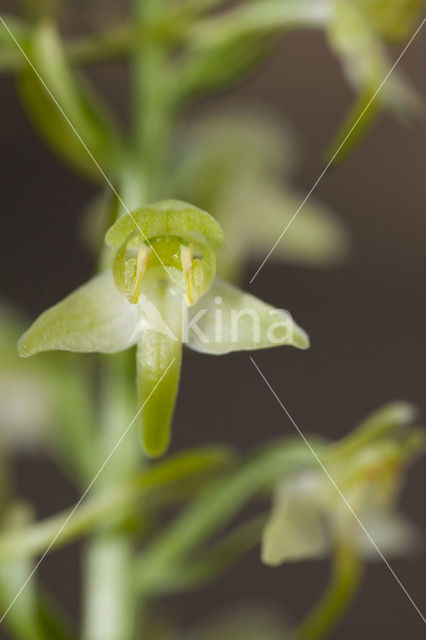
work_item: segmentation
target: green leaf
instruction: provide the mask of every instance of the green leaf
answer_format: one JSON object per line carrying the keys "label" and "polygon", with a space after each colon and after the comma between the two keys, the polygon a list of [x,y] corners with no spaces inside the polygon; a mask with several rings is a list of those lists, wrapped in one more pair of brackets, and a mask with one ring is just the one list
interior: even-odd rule
{"label": "green leaf", "polygon": [[114,353],[130,347],[136,340],[136,328],[138,317],[136,305],[131,305],[119,292],[114,284],[111,272],[109,271],[92,279],[54,306],[42,313],[39,317],[20,339],[19,350],[21,356],[27,357],[41,351],[64,350],[82,352],[93,352]]}
{"label": "green leaf", "polygon": [[[37,615],[37,585],[34,579],[24,589],[15,603],[13,601],[33,569],[33,562],[28,558],[20,558],[15,559],[7,558],[0,566],[0,601],[3,612],[13,604],[5,620],[14,636],[23,640],[37,640],[44,639]],[[32,513],[28,506],[22,503],[15,503],[8,508],[4,515],[4,524],[9,536],[19,536],[32,517]]]}
{"label": "green leaf", "polygon": [[149,324],[140,331],[137,350],[137,374],[139,403],[142,408],[141,415],[144,451],[151,456],[158,456],[164,453],[170,441],[170,428],[178,389],[182,351],[182,326],[184,301],[181,295],[166,283],[159,283],[150,289],[149,294],[142,302],[145,309],[147,301],[151,305],[152,313],[149,319]]}
{"label": "green leaf", "polygon": [[238,79],[245,76],[265,58],[270,49],[268,38],[262,33],[254,33],[247,37],[237,38],[230,42],[226,41],[219,46],[205,51],[193,51],[182,71],[181,83],[182,99],[186,100],[194,96],[229,86]]}
{"label": "green leaf", "polygon": [[51,595],[41,589],[37,599],[37,613],[40,624],[43,630],[43,640],[74,640],[76,632],[67,615],[57,603],[52,599]]}
{"label": "green leaf", "polygon": [[[106,172],[115,171],[118,167],[117,160],[121,153],[121,144],[112,118],[82,78],[77,78],[67,61],[59,36],[54,26],[48,22],[42,22],[35,28],[25,49],[32,66],[26,65],[18,76],[18,84],[24,104],[36,126],[50,145],[62,158],[87,175],[99,181],[102,180],[102,175],[91,157],[90,152]],[[64,111],[66,118],[61,112],[60,107]]]}
{"label": "green leaf", "polygon": [[288,345],[303,349],[309,348],[309,337],[294,321],[287,311],[277,309],[253,296],[217,278],[208,292],[197,305],[189,310],[189,320],[185,333],[185,343],[193,350],[214,355],[220,355],[236,351],[253,350]]}
{"label": "green leaf", "polygon": [[293,28],[302,27],[316,27],[323,26],[329,14],[327,3],[322,0],[288,0],[284,2],[277,0],[261,0],[246,3],[197,23],[189,32],[189,55],[181,78],[182,94],[187,95],[214,90],[225,86],[248,73],[264,58],[274,42],[274,36]]}
{"label": "green leaf", "polygon": [[[56,540],[53,548],[57,549],[92,531],[109,517],[117,514],[140,496],[152,493],[163,487],[174,486],[182,481],[193,479],[221,470],[229,465],[232,460],[232,454],[228,448],[219,446],[211,446],[184,451],[170,456],[167,460],[150,465],[133,478],[89,499],[78,507]],[[3,531],[0,536],[0,563],[43,553],[69,516],[71,511],[67,510],[16,532]]]}
{"label": "green leaf", "polygon": [[0,35],[0,72],[12,70],[19,67],[21,62],[22,56],[13,38],[14,37],[22,46],[28,40],[31,34],[31,26],[26,22],[16,16],[6,15],[3,13],[2,18],[7,27],[1,24]]}
{"label": "green leaf", "polygon": [[[212,537],[217,532],[223,528],[242,507],[272,483],[302,469],[310,468],[317,464],[305,443],[293,439],[276,442],[246,460],[235,470],[224,478],[214,482],[199,494],[194,501],[161,535],[157,535],[151,544],[135,562],[135,578],[139,589],[143,589],[168,571],[169,567],[186,559],[188,554]],[[313,443],[318,452],[322,453],[323,443]]]}
{"label": "green leaf", "polygon": [[357,90],[359,97],[341,127],[327,154],[329,161],[333,158],[333,165],[342,161],[372,123],[380,108],[387,107],[398,117],[404,119],[411,118],[419,113],[421,101],[399,73],[395,71],[388,77],[391,63],[383,42],[370,21],[372,15],[361,2],[349,3],[339,0],[334,0],[334,16],[329,25],[328,34],[330,44],[340,59],[346,76],[350,84]]}
{"label": "green leaf", "polygon": [[185,202],[177,200],[164,200],[138,209],[119,218],[115,224],[107,232],[105,240],[108,246],[120,247],[132,233],[138,234],[140,242],[160,236],[176,236],[200,241],[200,235],[215,250],[222,248],[224,241],[222,229],[216,220],[208,213]]}
{"label": "green leaf", "polygon": [[382,105],[376,96],[373,100],[374,92],[369,89],[365,91],[361,90],[360,94],[356,100],[354,105],[344,120],[333,140],[326,154],[326,161],[332,162],[332,166],[336,166],[340,163],[347,157],[366,132],[371,128],[380,112]]}
{"label": "green leaf", "polygon": [[259,543],[265,522],[265,515],[260,515],[251,519],[227,533],[218,541],[212,544],[200,553],[196,553],[183,565],[171,566],[166,574],[154,577],[154,582],[149,585],[150,592],[165,594],[190,590],[196,588],[205,583],[214,579]]}
{"label": "green leaf", "polygon": [[283,2],[279,0],[252,0],[233,9],[210,18],[194,26],[192,32],[193,39],[195,44],[206,49],[222,45],[226,42],[232,42],[256,33],[272,33],[300,27],[317,27],[324,26],[330,14],[327,0],[287,0]]}

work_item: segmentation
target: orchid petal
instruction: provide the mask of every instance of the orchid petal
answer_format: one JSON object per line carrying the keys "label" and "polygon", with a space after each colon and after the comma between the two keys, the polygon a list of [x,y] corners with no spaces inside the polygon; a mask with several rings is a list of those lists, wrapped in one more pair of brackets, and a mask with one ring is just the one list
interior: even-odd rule
{"label": "orchid petal", "polygon": [[119,292],[114,284],[111,272],[108,271],[91,279],[60,302],[44,312],[22,336],[19,343],[20,356],[27,357],[42,351],[63,350],[82,352],[91,352],[114,353],[128,348],[136,342],[136,329],[138,314],[136,305],[131,305]]}
{"label": "orchid petal", "polygon": [[278,487],[271,516],[264,529],[262,540],[262,559],[265,564],[276,566],[286,561],[295,561],[323,556],[329,550],[329,540],[318,505],[317,475],[305,475],[296,478]]}
{"label": "orchid petal", "polygon": [[189,310],[188,323],[185,329],[184,341],[193,350],[214,355],[220,355],[235,351],[262,349],[276,346],[291,345],[305,350],[309,345],[309,337],[294,321],[287,311],[277,309],[240,289],[216,278],[211,288],[196,306]]}

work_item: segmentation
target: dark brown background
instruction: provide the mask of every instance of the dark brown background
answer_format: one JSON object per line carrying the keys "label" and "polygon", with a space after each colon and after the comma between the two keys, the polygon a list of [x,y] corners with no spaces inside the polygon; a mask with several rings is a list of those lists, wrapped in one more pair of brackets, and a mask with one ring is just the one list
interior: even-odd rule
{"label": "dark brown background", "polygon": [[[311,336],[312,348],[307,352],[276,350],[255,354],[256,360],[303,431],[341,436],[369,411],[390,399],[403,398],[420,406],[425,417],[426,342],[424,330],[426,324],[425,187],[426,138],[423,124],[405,129],[385,114],[345,164],[326,175],[316,193],[339,212],[352,237],[352,256],[339,268],[320,270],[280,266],[269,261],[250,289],[269,302],[289,309]],[[82,209],[94,190],[66,169],[39,142],[22,111],[11,80],[1,76],[0,158],[2,230],[0,279],[2,295],[33,317],[85,280],[91,272],[91,258],[81,247],[77,231]],[[319,34],[297,33],[284,39],[270,60],[250,80],[231,92],[211,99],[197,109],[254,99],[266,103],[285,115],[301,137],[304,152],[302,166],[294,182],[308,190],[323,168],[323,154],[352,98],[337,63]],[[270,438],[294,433],[294,429],[244,354],[215,359],[187,353],[174,430],[174,448],[222,440],[243,452]],[[220,581],[194,595],[171,599],[183,624],[190,624],[234,601],[268,602],[298,619],[316,598],[327,576],[327,563],[304,563],[273,570],[261,566],[257,551]],[[352,609],[331,638],[359,638],[424,638],[424,624],[383,563],[369,565],[363,586]],[[41,458],[22,458],[15,461],[19,490],[35,502],[40,517],[67,506],[78,497],[57,468]],[[76,549],[67,549],[48,557],[40,569],[41,576],[75,615],[79,585]],[[393,567],[422,611],[426,611],[425,583],[426,559],[423,554],[413,559],[393,560]],[[404,499],[405,510],[420,527],[426,528],[424,501],[426,462],[424,458],[411,473]],[[426,93],[424,66],[426,33],[419,35],[401,64],[423,97]],[[125,107],[125,73],[119,64],[95,71],[97,81],[121,109]],[[249,280],[258,264],[247,267],[247,289]]]}

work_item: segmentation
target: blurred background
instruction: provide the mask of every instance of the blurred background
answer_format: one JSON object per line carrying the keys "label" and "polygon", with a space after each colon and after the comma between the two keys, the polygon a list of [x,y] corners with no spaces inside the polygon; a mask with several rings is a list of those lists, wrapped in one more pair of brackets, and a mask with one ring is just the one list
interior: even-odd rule
{"label": "blurred background", "polygon": [[[286,349],[255,353],[256,361],[303,432],[339,438],[369,412],[391,399],[405,399],[419,406],[426,421],[426,312],[425,121],[405,128],[385,113],[344,163],[326,173],[315,193],[339,214],[351,237],[350,254],[342,264],[323,270],[268,262],[252,284],[248,283],[260,263],[254,261],[247,265],[243,286],[266,301],[289,310],[310,335],[312,346],[308,352]],[[84,207],[97,190],[59,163],[34,133],[20,105],[12,78],[0,76],[1,113],[0,126],[0,155],[2,234],[0,258],[1,296],[32,319],[87,279],[94,269],[93,259],[80,240]],[[294,128],[301,142],[301,163],[292,181],[303,191],[309,190],[324,166],[324,154],[353,98],[339,66],[321,34],[301,31],[282,38],[271,57],[250,78],[235,88],[196,103],[186,117],[253,102],[267,106]],[[174,430],[173,449],[214,441],[228,443],[243,453],[266,440],[293,434],[295,430],[244,353],[216,359],[186,352]],[[319,595],[328,575],[328,562],[301,563],[273,569],[261,565],[257,549],[225,577],[191,595],[166,599],[161,606],[174,609],[176,618],[186,627],[226,608],[230,601],[267,605],[284,618],[300,619]],[[331,638],[409,637],[413,640],[424,638],[424,624],[383,562],[370,563],[356,601]],[[16,491],[33,503],[40,518],[68,506],[79,497],[58,468],[40,454],[18,454],[13,461]],[[78,615],[79,569],[78,544],[47,556],[38,572],[72,615]],[[426,557],[424,550],[411,557],[392,560],[392,566],[421,610],[426,611]],[[125,114],[127,80],[125,66],[114,62],[89,69],[92,78],[120,112]],[[403,498],[404,511],[426,533],[425,489],[426,460],[422,458],[411,473]],[[122,10],[117,2],[92,3],[82,11],[69,12],[69,31],[90,29],[95,19],[111,25]],[[400,64],[425,100],[426,33],[420,33]],[[12,8],[2,1],[1,9]]]}

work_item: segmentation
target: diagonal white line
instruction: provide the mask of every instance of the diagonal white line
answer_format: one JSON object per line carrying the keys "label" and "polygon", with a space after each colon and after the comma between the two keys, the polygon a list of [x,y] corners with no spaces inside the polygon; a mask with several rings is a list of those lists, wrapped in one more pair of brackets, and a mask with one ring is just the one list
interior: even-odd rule
{"label": "diagonal white line", "polygon": [[118,200],[122,206],[129,215],[147,243],[173,282],[177,285],[177,282],[172,275],[139,225],[107,175],[100,165],[91,151],[58,101],[34,65],[2,16],[0,16],[0,21],[34,73],[65,120],[83,147]]}
{"label": "diagonal white line", "polygon": [[2,623],[28,583],[34,575],[62,532],[65,528],[79,507],[102,472],[130,430],[145,406],[161,382],[172,365],[176,358],[173,358],[148,396],[137,412],[133,419],[118,440],[99,469],[94,476],[88,486],[63,523],[36,564],[15,596],[3,614],[0,619],[0,624]]}
{"label": "diagonal white line", "polygon": [[320,466],[330,482],[336,490],[344,503],[375,549],[406,596],[424,623],[426,624],[426,619],[421,611],[381,551],[368,531],[339,487],[301,430],[292,417],[271,385],[257,364],[252,357],[249,358],[278,403],[283,410],[314,457]]}
{"label": "diagonal white line", "polygon": [[426,16],[420,24],[400,54],[397,58],[365,107],[347,134],[310,189],[278,238],[250,280],[251,285],[255,279],[295,219],[310,197],[332,164],[348,139],[358,124],[389,78],[392,73],[395,69],[422,28],[426,20]]}

